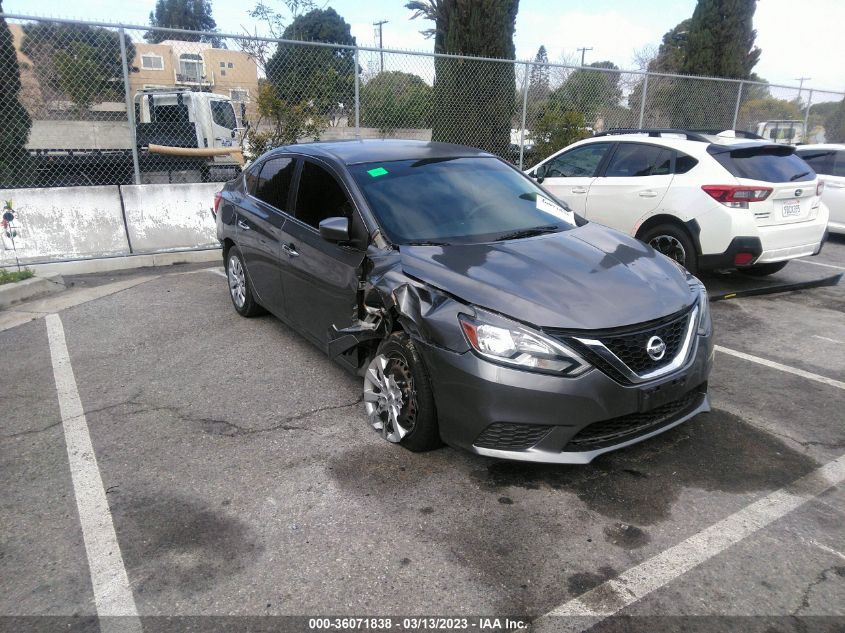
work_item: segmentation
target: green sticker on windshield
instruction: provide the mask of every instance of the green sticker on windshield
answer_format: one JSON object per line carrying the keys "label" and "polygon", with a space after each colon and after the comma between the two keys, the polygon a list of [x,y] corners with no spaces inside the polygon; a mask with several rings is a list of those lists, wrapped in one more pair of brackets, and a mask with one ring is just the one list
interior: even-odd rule
{"label": "green sticker on windshield", "polygon": [[388,174],[388,172],[385,168],[381,167],[376,167],[378,168],[370,169],[367,173],[372,177],[377,177],[382,176]]}

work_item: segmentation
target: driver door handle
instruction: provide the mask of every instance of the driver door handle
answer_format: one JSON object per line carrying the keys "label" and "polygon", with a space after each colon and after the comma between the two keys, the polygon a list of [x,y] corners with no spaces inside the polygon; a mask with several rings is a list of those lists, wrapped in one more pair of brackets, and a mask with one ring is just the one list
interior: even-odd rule
{"label": "driver door handle", "polygon": [[588,188],[580,187],[573,187],[570,191],[574,194],[586,194],[588,190],[586,189]]}
{"label": "driver door handle", "polygon": [[251,228],[249,224],[245,221],[241,219],[240,218],[237,222],[238,227],[239,227],[244,230],[251,230]]}
{"label": "driver door handle", "polygon": [[658,195],[656,191],[650,190],[643,190],[645,191],[641,191],[637,194],[641,197],[648,198],[653,198],[657,196]]}
{"label": "driver door handle", "polygon": [[282,244],[282,250],[290,257],[298,257],[299,254],[295,247],[293,243],[287,244]]}

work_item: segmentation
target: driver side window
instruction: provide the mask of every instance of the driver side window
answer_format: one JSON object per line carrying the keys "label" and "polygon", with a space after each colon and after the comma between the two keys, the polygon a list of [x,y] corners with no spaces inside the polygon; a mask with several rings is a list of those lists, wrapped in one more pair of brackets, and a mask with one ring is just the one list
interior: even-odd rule
{"label": "driver side window", "polygon": [[545,178],[560,177],[590,177],[594,176],[601,161],[610,146],[610,143],[596,143],[579,147],[564,153],[546,163]]}

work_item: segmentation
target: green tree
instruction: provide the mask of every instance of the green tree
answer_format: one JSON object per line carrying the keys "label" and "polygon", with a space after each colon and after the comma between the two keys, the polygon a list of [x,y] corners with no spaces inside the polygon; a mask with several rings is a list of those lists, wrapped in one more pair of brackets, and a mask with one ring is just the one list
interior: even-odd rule
{"label": "green tree", "polygon": [[419,76],[398,71],[386,71],[378,74],[361,87],[360,122],[362,126],[378,128],[385,136],[397,128],[428,128],[431,124],[431,111],[432,89]]}
{"label": "green tree", "polygon": [[685,58],[681,68],[682,74],[742,79],[748,79],[761,54],[761,50],[754,45],[756,32],[753,28],[753,18],[756,7],[756,0],[699,0],[689,24]]}
{"label": "green tree", "polygon": [[[80,112],[85,111],[91,104],[107,100],[124,100],[123,71],[119,34],[108,29],[83,25],[40,22],[24,26],[24,36],[20,50],[31,59],[46,102],[71,100]],[[134,60],[135,50],[129,37],[124,35],[127,59]]]}
{"label": "green tree", "polygon": [[648,71],[675,74],[680,73],[686,60],[687,55],[688,37],[691,20],[689,18],[682,21],[664,34],[656,56],[648,65]]}
{"label": "green tree", "polygon": [[[151,26],[184,29],[196,31],[216,31],[217,27],[216,23],[212,16],[211,0],[157,0],[155,10],[149,13],[149,22]],[[155,43],[170,39],[177,39],[185,41],[199,41],[208,42],[216,47],[220,47],[220,38],[213,36],[185,33],[181,33],[177,37],[170,33],[158,31],[149,31],[143,36],[148,42]]]}
{"label": "green tree", "polygon": [[[483,61],[437,57],[435,62],[434,103],[432,129],[432,140],[462,143],[506,156],[510,149],[510,133],[515,106],[514,96],[516,89],[514,64],[491,61]],[[434,21],[434,27],[423,32],[434,37],[434,52],[512,60],[516,57],[513,40],[519,0],[415,0],[405,5],[414,12],[413,18],[422,17]]]}
{"label": "green tree", "polygon": [[590,133],[587,128],[583,113],[563,110],[553,103],[544,109],[533,131],[534,145],[531,162],[536,163],[557,151],[579,140],[589,137]]}
{"label": "green tree", "polygon": [[622,92],[619,86],[620,74],[616,65],[608,61],[590,63],[589,68],[600,68],[609,70],[592,70],[580,69],[573,72],[561,86],[550,94],[549,100],[559,111],[572,111],[581,113],[587,122],[594,122],[604,110],[617,107],[622,97]]}
{"label": "green tree", "polygon": [[841,143],[845,142],[845,97],[838,105],[838,107],[829,114],[825,121],[825,137],[827,142]]}
{"label": "green tree", "polygon": [[[27,155],[25,149],[31,126],[30,116],[19,100],[19,95],[21,88],[20,73],[11,33],[5,20],[0,18],[0,128],[2,132],[0,136],[0,187],[13,186],[25,181],[27,170]],[[2,0],[0,0],[0,12],[2,12]]]}

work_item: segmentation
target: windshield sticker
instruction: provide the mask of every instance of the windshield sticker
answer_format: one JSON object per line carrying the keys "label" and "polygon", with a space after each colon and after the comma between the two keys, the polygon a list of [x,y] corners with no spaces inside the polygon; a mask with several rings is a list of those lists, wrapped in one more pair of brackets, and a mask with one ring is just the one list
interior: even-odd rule
{"label": "windshield sticker", "polygon": [[373,169],[368,170],[367,173],[372,177],[377,177],[382,176],[388,174],[388,170],[382,167],[378,167]]}
{"label": "windshield sticker", "polygon": [[574,213],[570,210],[565,209],[554,202],[540,195],[537,195],[536,202],[536,207],[537,209],[555,216],[568,222],[571,224],[575,224]]}

